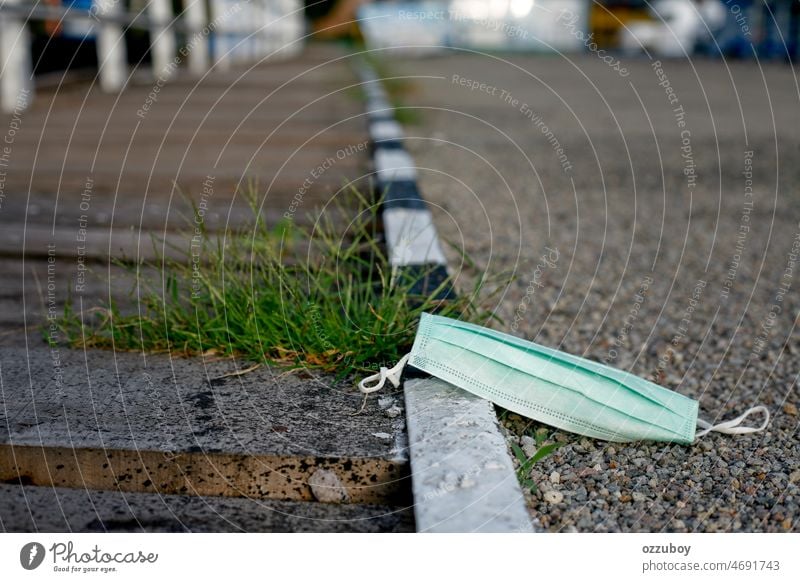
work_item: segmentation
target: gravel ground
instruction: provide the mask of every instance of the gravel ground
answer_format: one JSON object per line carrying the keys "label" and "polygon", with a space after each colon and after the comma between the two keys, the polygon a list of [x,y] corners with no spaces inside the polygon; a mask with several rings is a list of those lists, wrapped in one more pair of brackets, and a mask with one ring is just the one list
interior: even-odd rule
{"label": "gravel ground", "polygon": [[409,149],[419,165],[423,194],[433,206],[440,234],[473,257],[479,269],[462,268],[455,250],[448,257],[465,286],[483,269],[492,274],[513,273],[517,279],[502,288],[495,303],[505,331],[626,369],[700,401],[701,418],[727,418],[759,403],[768,406],[773,416],[766,432],[736,437],[712,434],[690,447],[657,443],[611,444],[548,429],[512,414],[503,419],[510,438],[532,453],[536,431],[564,446],[531,469],[536,491],[529,496],[531,515],[549,531],[800,531],[800,445],[797,440],[800,283],[800,203],[800,161],[797,82],[790,67],[774,64],[667,61],[660,68],[647,59],[625,63],[631,74],[624,78],[591,54],[577,58],[454,54],[394,65],[404,74],[420,75],[408,105],[421,108],[422,123],[408,129]]}

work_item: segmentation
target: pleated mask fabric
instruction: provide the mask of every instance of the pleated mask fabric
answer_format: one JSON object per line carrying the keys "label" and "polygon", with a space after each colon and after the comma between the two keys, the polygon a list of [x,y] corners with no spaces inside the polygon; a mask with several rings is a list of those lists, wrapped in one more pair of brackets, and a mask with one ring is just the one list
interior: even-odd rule
{"label": "pleated mask fabric", "polygon": [[[370,392],[380,388],[387,379],[397,386],[402,368],[406,363],[518,414],[563,430],[607,441],[624,442],[647,440],[691,444],[698,437],[712,431],[739,434],[763,430],[769,421],[769,411],[763,406],[754,407],[738,418],[715,426],[698,418],[698,402],[692,399],[627,372],[487,328],[449,318],[425,313],[421,317],[412,350],[397,366],[363,380],[360,385],[363,392]],[[760,427],[739,426],[748,415],[756,412],[764,413],[766,419]],[[380,379],[379,385],[367,386],[373,379]]]}

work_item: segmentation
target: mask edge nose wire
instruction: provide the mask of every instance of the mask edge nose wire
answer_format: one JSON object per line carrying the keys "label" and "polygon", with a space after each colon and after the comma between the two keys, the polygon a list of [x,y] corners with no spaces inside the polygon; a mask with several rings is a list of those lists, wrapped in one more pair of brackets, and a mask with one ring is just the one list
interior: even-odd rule
{"label": "mask edge nose wire", "polygon": [[[695,436],[696,440],[712,432],[716,432],[733,435],[754,433],[763,431],[769,423],[770,415],[768,408],[762,404],[749,409],[737,418],[714,425],[700,418],[697,419],[697,424],[702,430],[698,431]],[[760,412],[764,414],[764,421],[759,427],[739,426],[749,415]]]}
{"label": "mask edge nose wire", "polygon": [[[391,368],[381,367],[379,372],[369,376],[361,380],[358,385],[360,391],[365,394],[373,393],[384,387],[387,378],[396,389],[399,386],[401,378],[402,372],[411,354],[409,352],[399,360],[396,365]],[[367,383],[377,380],[376,384],[368,387]]]}

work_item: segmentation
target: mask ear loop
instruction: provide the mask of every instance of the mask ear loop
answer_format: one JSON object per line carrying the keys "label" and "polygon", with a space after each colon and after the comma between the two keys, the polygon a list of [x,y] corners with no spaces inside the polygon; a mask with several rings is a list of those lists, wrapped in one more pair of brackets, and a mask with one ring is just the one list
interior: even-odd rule
{"label": "mask ear loop", "polygon": [[[733,435],[754,433],[763,431],[768,425],[770,418],[770,413],[766,406],[760,405],[751,408],[737,418],[714,425],[702,419],[697,418],[697,424],[702,430],[698,431],[695,436],[695,440],[700,438],[712,432],[716,432]],[[740,426],[749,415],[760,412],[764,414],[764,421],[759,427]]]}
{"label": "mask ear loop", "polygon": [[[375,392],[383,388],[387,379],[395,388],[399,387],[402,373],[405,366],[409,359],[411,354],[409,353],[402,357],[395,366],[391,368],[381,367],[379,372],[369,376],[361,380],[358,385],[361,392],[367,394]],[[369,387],[368,383],[376,380],[378,381]]]}
{"label": "mask ear loop", "polygon": [[[403,370],[410,357],[410,353],[402,357],[395,366],[391,368],[381,367],[379,372],[369,376],[361,380],[358,385],[360,391],[365,395],[360,409],[352,415],[358,415],[365,409],[368,395],[379,390],[384,386],[387,378],[395,388],[399,387]],[[375,384],[371,386],[367,383],[378,380]]]}

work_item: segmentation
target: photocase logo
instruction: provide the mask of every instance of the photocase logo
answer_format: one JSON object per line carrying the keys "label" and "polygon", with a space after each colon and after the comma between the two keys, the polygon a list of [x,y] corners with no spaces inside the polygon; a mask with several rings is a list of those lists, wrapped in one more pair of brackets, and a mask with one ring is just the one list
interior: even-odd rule
{"label": "photocase logo", "polygon": [[40,566],[45,557],[45,549],[42,544],[35,542],[30,542],[23,546],[20,552],[20,562],[23,568],[27,570],[33,570]]}

